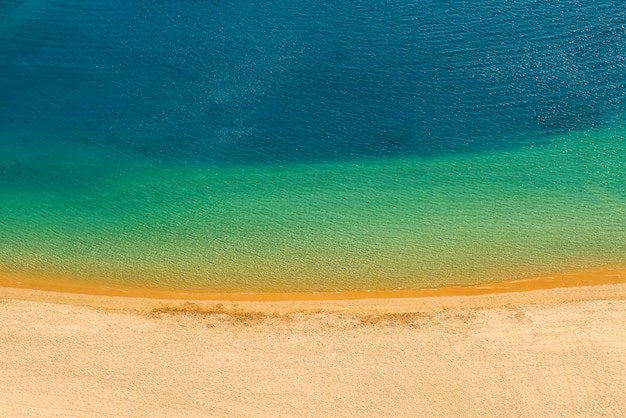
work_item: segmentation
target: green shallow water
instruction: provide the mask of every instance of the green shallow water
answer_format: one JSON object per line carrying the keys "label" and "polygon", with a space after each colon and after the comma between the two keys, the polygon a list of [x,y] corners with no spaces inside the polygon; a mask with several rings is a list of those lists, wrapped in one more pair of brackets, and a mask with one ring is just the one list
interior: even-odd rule
{"label": "green shallow water", "polygon": [[406,289],[497,281],[594,267],[626,266],[626,130],[614,127],[559,135],[546,145],[476,154],[459,154],[429,158],[412,157],[356,160],[351,162],[254,167],[185,166],[109,154],[90,146],[56,145],[52,149],[6,148],[0,154],[0,271],[77,279],[85,283],[191,291],[257,292],[262,291],[344,291]]}

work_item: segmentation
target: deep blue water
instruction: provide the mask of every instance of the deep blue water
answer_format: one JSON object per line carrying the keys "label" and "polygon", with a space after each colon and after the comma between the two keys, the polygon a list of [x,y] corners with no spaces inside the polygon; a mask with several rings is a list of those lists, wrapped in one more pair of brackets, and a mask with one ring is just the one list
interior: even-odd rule
{"label": "deep blue water", "polygon": [[623,116],[626,75],[626,5],[616,1],[552,1],[520,0],[508,1],[329,1],[305,0],[249,1],[15,0],[0,2],[0,137],[16,146],[31,146],[58,138],[71,142],[94,144],[121,152],[195,163],[226,164],[274,164],[410,154],[425,156],[512,148],[550,140],[551,134],[600,126]]}

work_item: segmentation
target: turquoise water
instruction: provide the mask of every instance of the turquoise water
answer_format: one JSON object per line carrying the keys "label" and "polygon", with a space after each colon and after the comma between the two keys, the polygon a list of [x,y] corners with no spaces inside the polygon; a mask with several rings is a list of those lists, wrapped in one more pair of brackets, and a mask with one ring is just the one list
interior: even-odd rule
{"label": "turquoise water", "polygon": [[218,4],[168,1],[149,6],[141,2],[29,1],[11,1],[0,6],[0,265],[0,271],[44,277],[64,277],[85,283],[193,291],[331,291],[403,289],[486,282],[597,267],[626,266],[626,129],[624,111],[626,48],[626,12],[609,1],[540,4],[517,0],[504,7],[495,2],[360,2],[320,4],[316,2],[222,2]]}

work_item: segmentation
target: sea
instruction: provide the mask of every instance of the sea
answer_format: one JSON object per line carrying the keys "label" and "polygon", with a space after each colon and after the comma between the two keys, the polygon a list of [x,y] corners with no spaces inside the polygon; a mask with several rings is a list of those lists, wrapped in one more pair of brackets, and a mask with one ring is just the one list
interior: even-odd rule
{"label": "sea", "polygon": [[626,5],[612,0],[348,0],[90,0],[5,0],[0,2],[0,274],[44,280],[67,280],[85,285],[191,292],[336,292],[407,289],[480,284],[590,269],[626,267]]}

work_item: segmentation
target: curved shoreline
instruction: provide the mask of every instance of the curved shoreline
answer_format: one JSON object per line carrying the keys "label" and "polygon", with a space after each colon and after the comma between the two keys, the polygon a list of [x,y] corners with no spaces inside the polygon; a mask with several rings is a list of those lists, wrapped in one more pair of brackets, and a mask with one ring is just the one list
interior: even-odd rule
{"label": "curved shoreline", "polygon": [[147,305],[154,306],[158,304],[184,302],[205,303],[233,303],[238,302],[255,305],[259,303],[268,307],[274,303],[293,304],[337,304],[352,301],[357,304],[361,301],[380,302],[373,305],[379,305],[393,299],[397,307],[407,305],[401,301],[433,299],[447,300],[454,297],[511,295],[541,290],[560,289],[579,287],[626,284],[626,268],[613,269],[603,268],[514,280],[468,286],[454,286],[413,290],[300,293],[295,292],[275,293],[196,293],[102,286],[79,285],[71,282],[46,280],[0,273],[0,297],[38,301],[44,301],[97,306],[120,306]]}

